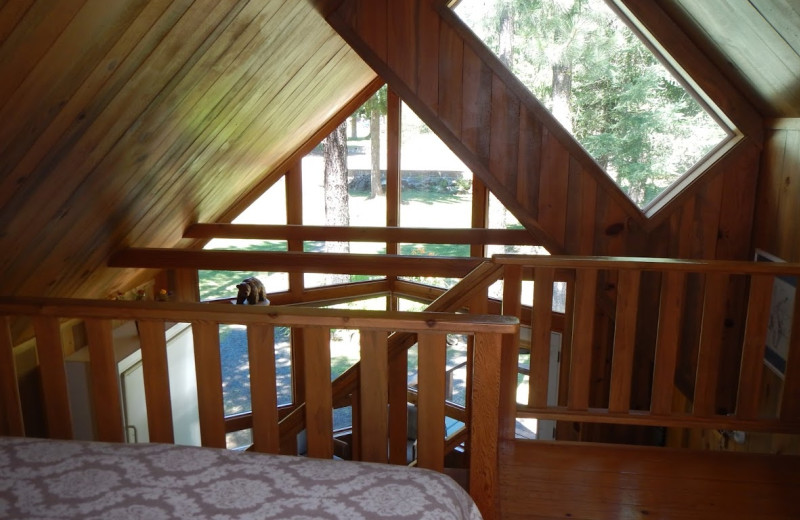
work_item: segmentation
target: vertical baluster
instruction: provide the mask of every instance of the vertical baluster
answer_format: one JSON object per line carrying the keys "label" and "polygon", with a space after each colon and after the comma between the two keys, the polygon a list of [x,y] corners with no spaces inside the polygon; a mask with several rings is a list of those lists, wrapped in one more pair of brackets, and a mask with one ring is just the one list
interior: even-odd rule
{"label": "vertical baluster", "polygon": [[35,316],[33,322],[36,339],[45,412],[49,437],[57,439],[73,439],[73,434],[70,406],[68,396],[65,366],[58,319],[46,316]]}
{"label": "vertical baluster", "polygon": [[201,438],[202,445],[208,447],[226,448],[226,437],[224,417],[219,335],[219,326],[216,322],[198,321],[192,323],[196,370]]}
{"label": "vertical baluster", "polygon": [[592,346],[594,338],[594,328],[596,301],[597,271],[593,269],[581,269],[576,272],[575,295],[575,307],[573,319],[573,326],[571,351],[571,362],[569,384],[568,407],[572,410],[587,410],[589,406],[592,360]]}
{"label": "vertical baluster", "polygon": [[482,512],[496,511],[499,498],[499,472],[498,468],[499,446],[499,433],[509,428],[513,429],[515,420],[514,416],[499,416],[499,409],[501,381],[501,368],[500,363],[503,341],[501,335],[492,333],[477,333],[475,336],[473,390],[471,395],[472,419],[470,430],[470,440],[471,452],[470,457],[469,492]]}
{"label": "vertical baluster", "polygon": [[653,381],[652,386],[651,413],[659,415],[669,415],[672,409],[674,382],[680,336],[681,311],[685,297],[685,290],[686,276],[683,272],[669,271],[662,274],[662,282],[658,325],[657,342],[655,354]]}
{"label": "vertical baluster", "polygon": [[250,324],[247,328],[248,351],[250,371],[253,444],[254,451],[278,454],[280,450],[280,438],[279,434],[274,335],[274,326],[267,324]]}
{"label": "vertical baluster", "polygon": [[389,411],[389,460],[391,464],[405,465],[407,461],[408,421],[408,352],[406,347],[398,350],[389,358],[388,387]]}
{"label": "vertical baluster", "polygon": [[122,410],[117,367],[114,350],[111,320],[87,319],[85,323],[87,331],[90,360],[91,396],[94,413],[94,417],[98,440],[108,442],[121,442],[125,441],[122,416]]}
{"label": "vertical baluster", "polygon": [[[466,381],[465,390],[465,409],[467,420],[467,427],[471,432],[473,429],[474,384],[475,376],[476,343],[478,339],[476,335],[469,335],[467,338]],[[485,290],[472,298],[468,307],[470,313],[475,314],[488,314],[488,290]],[[472,468],[472,445],[474,441],[471,434],[465,441],[467,463]],[[500,378],[499,373],[502,356],[500,343],[495,346],[496,350],[497,376],[497,387],[498,393],[500,388]],[[515,428],[511,419],[511,428]],[[503,341],[498,336],[497,341]]]}
{"label": "vertical baluster", "polygon": [[623,270],[619,274],[614,339],[609,404],[609,411],[613,413],[627,413],[630,407],[631,385],[633,366],[637,316],[641,275],[641,271],[635,270]]}
{"label": "vertical baluster", "polygon": [[800,298],[795,294],[794,308],[792,317],[791,334],[785,373],[784,374],[784,383],[781,401],[780,418],[781,422],[797,424],[800,423]]}
{"label": "vertical baluster", "polygon": [[143,320],[138,322],[139,335],[141,347],[144,385],[149,438],[151,442],[166,443],[174,443],[173,418],[171,404],[167,351],[164,322],[155,320]]}
{"label": "vertical baluster", "polygon": [[[516,417],[516,401],[517,379],[519,359],[519,334],[515,335],[503,335],[503,341],[501,367],[502,374],[501,379],[504,383],[501,389],[500,417]],[[503,276],[503,291],[502,314],[521,318],[521,300],[522,266],[510,264],[504,267]],[[515,434],[515,424],[513,420],[508,428],[501,432],[501,438],[506,439],[513,439]]]}
{"label": "vertical baluster", "polygon": [[372,462],[387,463],[388,413],[388,346],[387,335],[385,331],[362,331],[360,333],[361,348],[360,375],[360,416],[361,460]]}
{"label": "vertical baluster", "polygon": [[24,436],[25,432],[13,348],[13,343],[8,318],[4,316],[0,320],[0,435],[19,436]]}
{"label": "vertical baluster", "polygon": [[442,472],[444,468],[445,400],[446,334],[434,333],[420,333],[418,335],[419,355],[418,450],[418,466],[425,468]]}
{"label": "vertical baluster", "polygon": [[330,359],[330,329],[321,327],[309,327],[304,329],[304,337],[305,361],[304,365],[305,377],[306,411],[306,428],[309,457],[328,459],[333,458],[333,448],[332,397]]}
{"label": "vertical baluster", "polygon": [[693,414],[701,416],[710,416],[716,412],[716,399],[722,344],[722,337],[726,307],[726,296],[729,279],[729,275],[722,273],[708,273],[706,277],[700,343],[697,364],[697,371],[695,383]]}
{"label": "vertical baluster", "polygon": [[550,356],[550,343],[552,323],[552,309],[553,285],[555,272],[553,268],[535,268],[534,273],[534,295],[532,315],[529,390],[528,405],[535,407],[545,407],[547,402]]}
{"label": "vertical baluster", "polygon": [[763,366],[764,350],[770,310],[770,303],[774,278],[769,275],[751,275],[750,286],[738,389],[738,396],[736,414],[738,418],[747,419],[757,419]]}

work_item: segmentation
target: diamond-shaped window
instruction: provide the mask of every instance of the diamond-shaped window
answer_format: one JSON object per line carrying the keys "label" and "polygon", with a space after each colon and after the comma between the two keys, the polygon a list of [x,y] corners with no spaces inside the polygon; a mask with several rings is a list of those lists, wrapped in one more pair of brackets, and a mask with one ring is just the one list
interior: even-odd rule
{"label": "diamond-shaped window", "polygon": [[460,0],[453,10],[576,139],[636,205],[645,211],[682,178],[699,173],[697,164],[734,137],[733,132],[699,102],[695,95],[678,80],[602,0]]}

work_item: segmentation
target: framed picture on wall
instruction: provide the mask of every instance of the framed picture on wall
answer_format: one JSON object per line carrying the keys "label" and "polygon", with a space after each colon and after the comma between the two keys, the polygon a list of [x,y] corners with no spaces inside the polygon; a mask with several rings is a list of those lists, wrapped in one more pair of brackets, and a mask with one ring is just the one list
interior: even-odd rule
{"label": "framed picture on wall", "polygon": [[[773,291],[770,306],[770,313],[765,346],[764,363],[780,377],[784,376],[788,354],[793,312],[797,282],[797,277],[791,276],[779,276],[774,279]],[[783,260],[757,248],[755,257],[755,261],[783,262]]]}

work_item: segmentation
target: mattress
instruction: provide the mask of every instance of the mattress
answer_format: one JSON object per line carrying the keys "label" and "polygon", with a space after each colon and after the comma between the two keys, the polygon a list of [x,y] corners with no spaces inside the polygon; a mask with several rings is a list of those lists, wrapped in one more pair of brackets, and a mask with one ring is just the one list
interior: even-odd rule
{"label": "mattress", "polygon": [[325,460],[163,444],[123,444],[0,437],[0,518],[33,520],[45,518],[122,520],[203,519],[223,520],[244,519],[431,519],[476,520],[481,518],[477,508],[467,493],[449,476],[424,469],[359,462]]}

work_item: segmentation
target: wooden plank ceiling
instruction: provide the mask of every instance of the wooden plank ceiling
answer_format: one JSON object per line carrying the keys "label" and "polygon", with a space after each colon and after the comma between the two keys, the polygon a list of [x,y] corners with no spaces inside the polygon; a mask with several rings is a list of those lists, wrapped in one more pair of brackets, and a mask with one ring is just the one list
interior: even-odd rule
{"label": "wooden plank ceiling", "polygon": [[[173,247],[191,244],[180,236],[188,224],[214,221],[253,195],[275,170],[375,78],[375,74],[323,19],[316,9],[332,10],[337,0],[113,0],[0,0],[0,295],[105,297],[134,283],[141,272],[106,268],[108,255],[124,247]],[[799,117],[800,105],[800,16],[795,0],[665,0],[661,3],[694,41],[766,117]]]}
{"label": "wooden plank ceiling", "polygon": [[169,247],[189,244],[180,237],[189,223],[214,221],[249,193],[375,78],[374,74],[328,25],[310,0],[184,0],[162,1],[130,0],[0,0],[0,252],[0,294],[104,298],[135,281],[136,271],[105,268],[108,255],[124,246]]}
{"label": "wooden plank ceiling", "polygon": [[750,98],[750,102],[767,118],[800,118],[800,1],[790,0],[663,0],[663,6],[695,42],[736,85]]}

